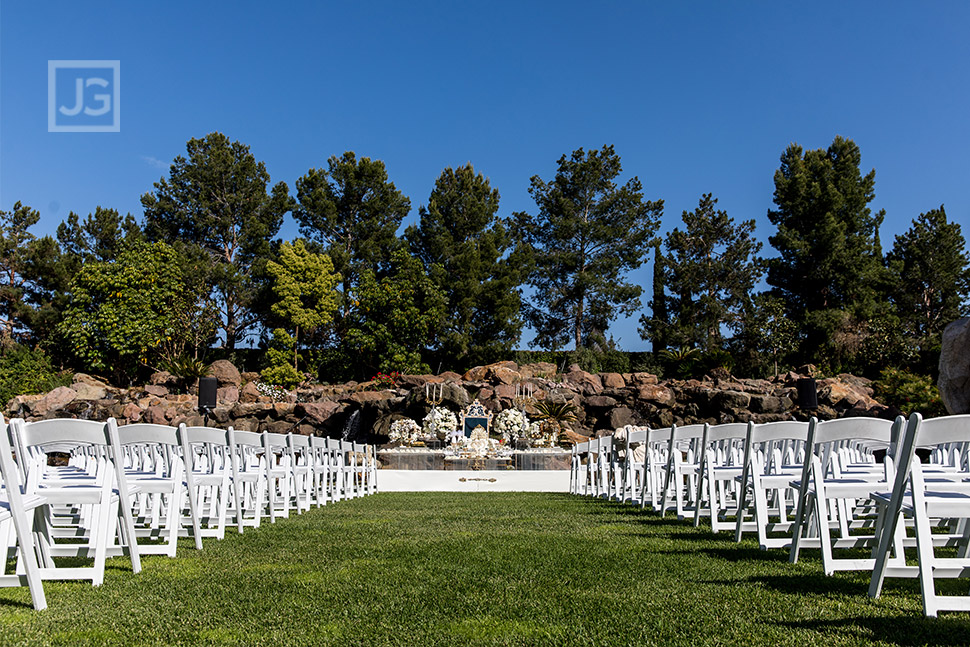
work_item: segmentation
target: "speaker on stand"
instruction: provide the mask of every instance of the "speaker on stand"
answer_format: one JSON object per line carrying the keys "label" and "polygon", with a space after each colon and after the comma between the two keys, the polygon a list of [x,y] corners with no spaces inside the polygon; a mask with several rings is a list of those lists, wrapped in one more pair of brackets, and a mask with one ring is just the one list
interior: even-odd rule
{"label": "speaker on stand", "polygon": [[199,379],[198,400],[198,410],[203,414],[205,426],[208,426],[208,419],[209,413],[216,407],[218,382],[216,377],[203,377]]}

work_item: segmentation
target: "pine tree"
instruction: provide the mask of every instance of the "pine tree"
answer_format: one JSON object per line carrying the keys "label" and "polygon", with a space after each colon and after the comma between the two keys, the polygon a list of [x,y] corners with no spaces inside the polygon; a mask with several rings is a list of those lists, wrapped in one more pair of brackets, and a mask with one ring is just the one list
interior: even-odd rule
{"label": "pine tree", "polygon": [[530,250],[532,261],[529,283],[536,290],[525,316],[537,333],[536,345],[557,349],[572,340],[577,351],[593,336],[604,335],[610,322],[619,315],[630,315],[640,307],[641,287],[624,280],[625,273],[640,266],[658,228],[663,206],[663,201],[644,201],[640,181],[634,177],[621,187],[614,182],[622,170],[619,157],[612,146],[604,146],[600,151],[585,152],[582,148],[559,158],[556,176],[549,183],[534,175],[529,190],[539,208],[536,215],[520,212],[514,214],[520,235]]}
{"label": "pine tree", "polygon": [[270,177],[262,162],[257,162],[247,146],[230,140],[222,133],[211,133],[203,139],[191,139],[187,144],[188,157],[176,157],[170,169],[169,179],[162,178],[154,186],[154,191],[143,195],[141,201],[145,209],[145,231],[147,239],[195,247],[197,260],[210,259],[205,276],[218,293],[226,348],[232,349],[256,322],[257,281],[271,252],[271,240],[279,230],[285,213],[291,208],[287,185],[281,181],[267,192]]}
{"label": "pine tree", "polygon": [[893,277],[892,284],[894,288],[892,295],[898,316],[904,329],[923,344],[938,345],[945,326],[954,320],[967,314],[970,294],[970,260],[960,224],[948,221],[943,205],[939,208],[920,215],[905,233],[896,236],[892,251],[887,256],[887,262]]}
{"label": "pine tree", "polygon": [[446,168],[437,180],[426,207],[421,207],[419,224],[410,226],[404,235],[412,251],[447,298],[446,314],[440,339],[445,359],[472,365],[496,360],[510,352],[519,339],[522,327],[520,304],[521,263],[511,251],[513,243],[505,223],[496,217],[499,204],[499,192],[490,186],[488,179],[467,164],[456,169]]}
{"label": "pine tree", "polygon": [[873,214],[868,205],[874,198],[875,170],[863,176],[860,171],[861,155],[859,147],[850,140],[837,136],[828,148],[803,152],[797,144],[790,145],[781,157],[781,165],[775,174],[774,201],[778,208],[768,212],[768,218],[778,231],[768,239],[780,256],[767,260],[768,282],[785,303],[786,312],[805,333],[805,355],[814,360],[832,343],[835,330],[880,316],[885,309],[883,294],[886,280],[878,234],[884,211]]}
{"label": "pine tree", "polygon": [[762,260],[756,256],[762,245],[753,238],[755,223],[752,219],[736,223],[724,210],[716,210],[717,200],[709,193],[701,197],[697,209],[681,214],[686,229],[675,229],[666,236],[665,246],[668,252],[663,261],[665,284],[673,296],[668,299],[671,318],[669,337],[682,346],[698,347],[709,352],[722,346],[722,327],[735,324],[741,317],[754,285],[760,280]]}

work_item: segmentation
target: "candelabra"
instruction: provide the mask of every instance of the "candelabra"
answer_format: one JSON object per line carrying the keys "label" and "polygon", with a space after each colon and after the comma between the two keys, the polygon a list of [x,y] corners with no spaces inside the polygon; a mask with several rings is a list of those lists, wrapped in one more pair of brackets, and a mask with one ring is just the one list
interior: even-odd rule
{"label": "candelabra", "polygon": [[517,383],[516,388],[515,395],[513,399],[514,404],[524,416],[525,414],[525,407],[533,405],[535,403],[534,392],[534,386],[530,383]]}
{"label": "candelabra", "polygon": [[439,383],[429,384],[431,383],[425,383],[425,394],[426,400],[434,409],[443,402],[443,385]]}

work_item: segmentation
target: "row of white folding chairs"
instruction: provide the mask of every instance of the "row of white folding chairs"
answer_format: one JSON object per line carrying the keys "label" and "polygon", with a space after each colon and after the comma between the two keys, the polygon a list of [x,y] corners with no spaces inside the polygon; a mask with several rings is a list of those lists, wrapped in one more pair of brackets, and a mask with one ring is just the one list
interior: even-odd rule
{"label": "row of white folding chairs", "polygon": [[[17,573],[6,575],[0,570],[0,585],[29,582],[36,609],[45,607],[41,579],[90,579],[95,586],[103,582],[105,558],[124,552],[130,556],[133,572],[140,572],[140,554],[155,553],[174,556],[178,536],[191,536],[200,550],[202,536],[223,537],[228,520],[232,518],[241,533],[245,525],[257,526],[265,515],[271,520],[330,502],[377,493],[375,447],[327,438],[194,427],[135,424],[118,427],[112,418],[105,423],[79,420],[52,420],[30,423],[15,419],[4,431],[0,453],[6,462],[15,452],[17,464],[3,467],[4,487],[0,500],[0,536],[5,537],[8,557],[17,548]],[[93,557],[91,567],[57,567],[53,558],[64,556]],[[67,466],[49,466],[48,452],[69,453]]]}
{"label": "row of white folding chairs", "polygon": [[[933,617],[941,610],[970,610],[970,596],[940,595],[936,579],[970,576],[970,415],[923,419],[916,413],[908,419],[850,418],[824,421],[702,426],[702,452],[691,460],[687,441],[697,430],[684,427],[666,430],[628,429],[617,435],[623,443],[607,436],[575,446],[571,492],[627,500],[631,489],[612,485],[642,479],[641,506],[648,502],[661,513],[668,511],[667,497],[690,499],[692,491],[695,525],[701,516],[710,516],[714,531],[734,526],[737,540],[747,531],[757,532],[761,548],[786,548],[793,563],[805,548],[819,549],[826,574],[842,570],[871,571],[870,596],[878,597],[885,577],[919,578],[925,614]],[[629,442],[640,442],[646,448],[642,464],[629,449]],[[840,556],[846,549],[870,548],[870,557]],[[658,491],[650,469],[662,464],[663,487]],[[668,448],[666,462],[647,459],[665,444]],[[938,549],[948,546],[952,551],[941,558]],[[686,510],[678,503],[676,508],[681,517]],[[624,478],[614,477],[619,468]]]}
{"label": "row of white folding chairs", "polygon": [[747,532],[756,533],[762,548],[790,546],[800,492],[790,481],[804,472],[813,422],[784,421],[760,424],[749,423],[674,425],[668,428],[626,427],[609,436],[594,439],[573,447],[571,492],[632,502],[664,514],[671,510],[681,518],[692,518],[697,526],[703,516],[709,519],[714,532],[733,529],[738,540]]}

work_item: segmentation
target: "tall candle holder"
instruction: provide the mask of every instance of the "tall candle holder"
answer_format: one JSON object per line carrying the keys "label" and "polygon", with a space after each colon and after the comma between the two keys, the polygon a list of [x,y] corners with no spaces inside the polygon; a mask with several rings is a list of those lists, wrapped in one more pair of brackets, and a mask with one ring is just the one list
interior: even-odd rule
{"label": "tall candle holder", "polygon": [[525,407],[533,405],[535,403],[534,392],[534,386],[530,383],[517,383],[516,388],[515,395],[513,399],[513,403],[524,416],[525,414]]}
{"label": "tall candle holder", "polygon": [[425,383],[425,391],[426,401],[431,405],[432,409],[436,408],[443,402],[443,385],[439,383]]}

